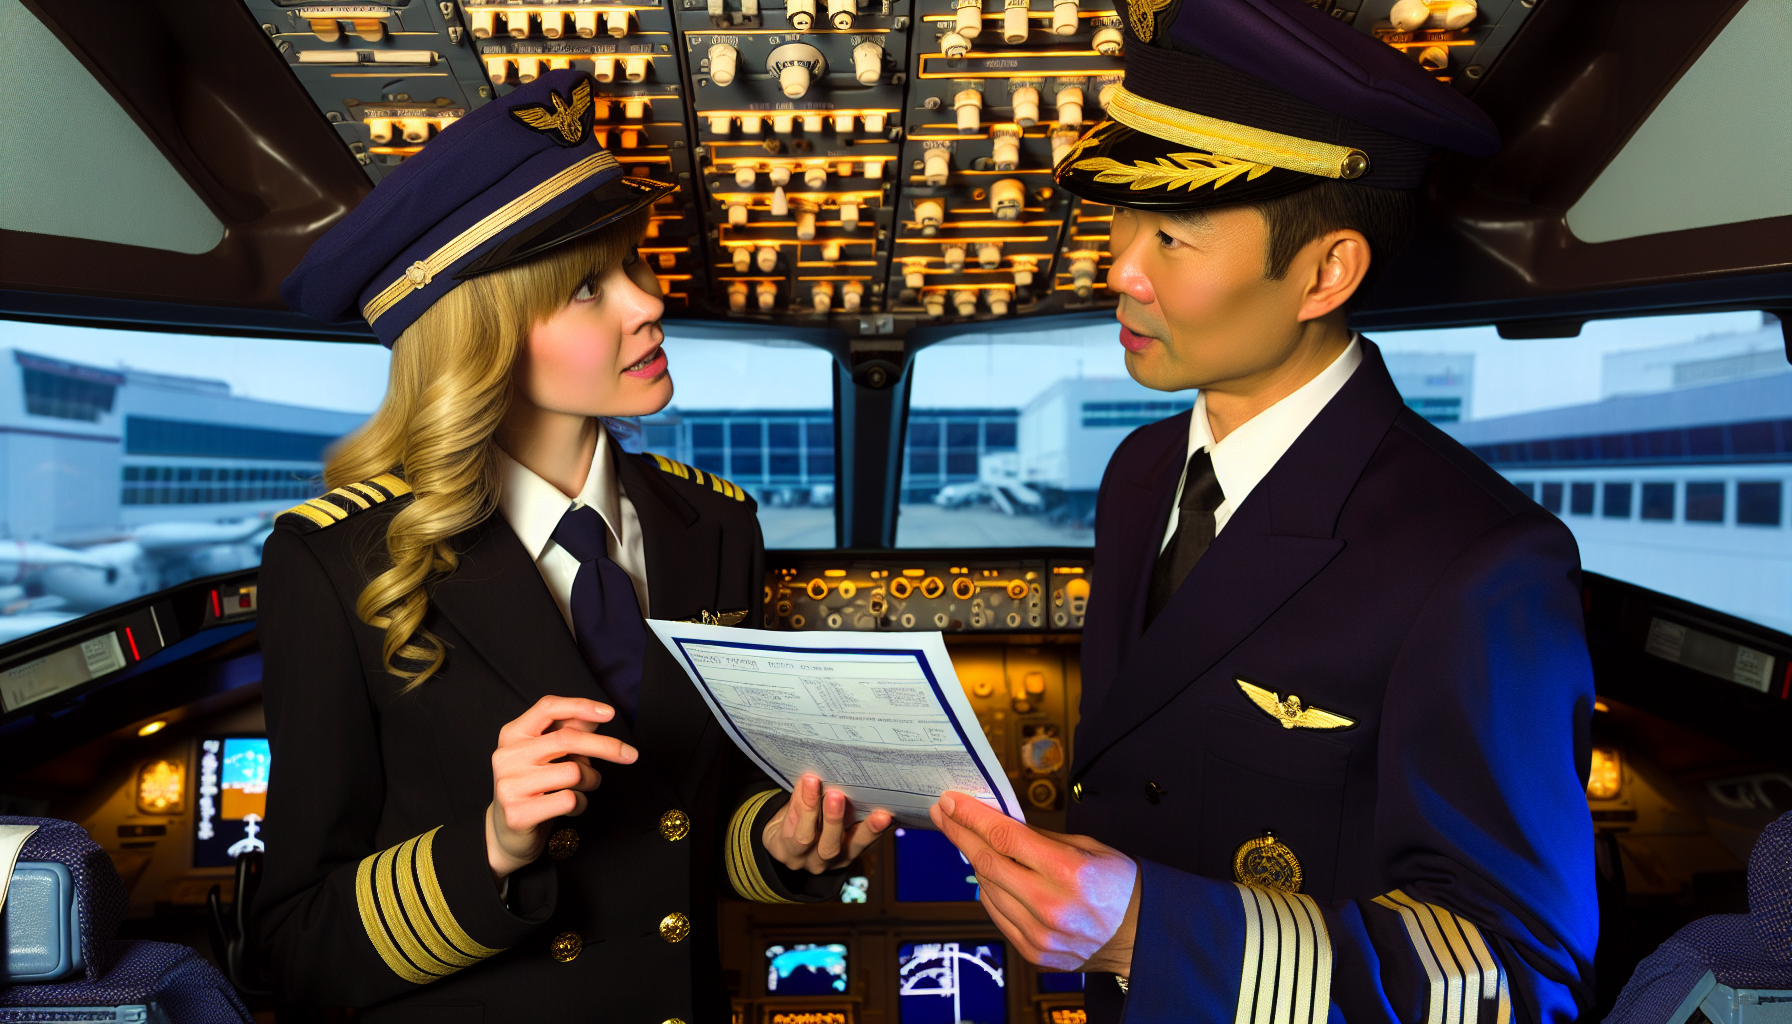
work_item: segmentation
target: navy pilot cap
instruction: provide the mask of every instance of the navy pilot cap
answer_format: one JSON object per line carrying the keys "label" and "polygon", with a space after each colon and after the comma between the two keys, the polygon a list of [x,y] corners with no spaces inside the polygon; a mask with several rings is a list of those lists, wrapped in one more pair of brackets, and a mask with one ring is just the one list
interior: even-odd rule
{"label": "navy pilot cap", "polygon": [[1497,151],[1500,139],[1490,118],[1470,100],[1423,71],[1411,57],[1296,0],[1117,0],[1123,19],[1125,78],[1106,105],[1107,118],[1075,142],[1054,170],[1057,182],[1073,194],[1103,204],[1170,211],[1259,202],[1296,192],[1328,178],[1368,187],[1409,190],[1418,186],[1435,148],[1481,157]]}
{"label": "navy pilot cap", "polygon": [[459,119],[377,185],[364,201],[315,243],[281,287],[282,298],[290,308],[331,324],[365,319],[387,348],[440,297],[467,278],[515,264],[617,221],[674,191],[674,185],[627,176],[614,156],[598,146],[593,132],[594,82],[584,71],[555,70]]}

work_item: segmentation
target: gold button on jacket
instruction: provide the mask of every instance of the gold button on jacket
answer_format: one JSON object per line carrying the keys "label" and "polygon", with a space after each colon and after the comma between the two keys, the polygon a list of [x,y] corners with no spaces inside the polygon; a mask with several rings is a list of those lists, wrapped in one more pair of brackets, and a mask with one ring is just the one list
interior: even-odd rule
{"label": "gold button on jacket", "polygon": [[570,962],[578,957],[582,951],[583,945],[582,938],[576,933],[568,931],[558,934],[552,940],[549,947],[551,956],[557,961],[563,963]]}
{"label": "gold button on jacket", "polygon": [[691,819],[683,810],[673,809],[664,813],[659,820],[659,829],[664,838],[670,842],[676,842],[683,839],[690,833]]}
{"label": "gold button on jacket", "polygon": [[551,859],[557,860],[565,860],[578,850],[581,837],[577,831],[571,828],[562,828],[553,833],[548,842],[546,852]]}
{"label": "gold button on jacket", "polygon": [[682,941],[689,935],[691,927],[690,919],[683,912],[672,912],[664,917],[659,924],[659,933],[664,940],[670,943],[677,943]]}

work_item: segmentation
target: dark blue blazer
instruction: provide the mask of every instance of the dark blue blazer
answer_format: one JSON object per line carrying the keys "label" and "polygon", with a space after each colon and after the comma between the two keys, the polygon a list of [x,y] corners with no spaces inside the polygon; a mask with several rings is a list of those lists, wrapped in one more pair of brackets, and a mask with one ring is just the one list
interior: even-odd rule
{"label": "dark blue blazer", "polygon": [[[1070,830],[1109,843],[1141,863],[1142,907],[1128,995],[1107,975],[1088,976],[1090,1021],[1474,1022],[1571,1021],[1590,1006],[1597,925],[1591,824],[1584,794],[1594,690],[1583,630],[1577,546],[1567,529],[1456,442],[1404,406],[1376,346],[1365,340],[1359,369],[1241,505],[1158,618],[1143,629],[1147,587],[1186,454],[1187,414],[1137,429],[1112,456],[1098,497],[1094,587],[1083,643],[1081,720],[1075,736]],[[1299,894],[1234,882],[1235,851],[1269,831],[1295,856],[1303,874]],[[1239,679],[1354,721],[1344,729],[1286,728],[1245,694]]]}

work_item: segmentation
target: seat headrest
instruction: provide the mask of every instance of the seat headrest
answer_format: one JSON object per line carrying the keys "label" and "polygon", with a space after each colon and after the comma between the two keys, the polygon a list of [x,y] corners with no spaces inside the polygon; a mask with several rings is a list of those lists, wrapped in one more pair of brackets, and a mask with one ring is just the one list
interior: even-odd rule
{"label": "seat headrest", "polygon": [[80,912],[82,952],[86,962],[86,975],[89,981],[97,980],[109,970],[116,955],[114,940],[128,903],[127,892],[110,857],[79,824],[59,819],[19,816],[0,816],[0,825],[36,826],[36,830],[27,838],[19,856],[20,861],[55,861],[67,867],[72,877]]}

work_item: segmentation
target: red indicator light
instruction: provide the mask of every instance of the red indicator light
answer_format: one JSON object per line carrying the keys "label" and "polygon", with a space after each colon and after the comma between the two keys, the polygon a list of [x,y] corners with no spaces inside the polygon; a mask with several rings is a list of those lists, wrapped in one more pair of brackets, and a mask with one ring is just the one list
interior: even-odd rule
{"label": "red indicator light", "polygon": [[132,654],[133,660],[140,661],[141,657],[138,651],[131,628],[127,626],[124,631]]}
{"label": "red indicator light", "polygon": [[218,591],[214,589],[210,593],[212,608],[215,618],[222,618],[222,614]]}
{"label": "red indicator light", "polygon": [[1781,699],[1788,699],[1790,693],[1792,693],[1792,660],[1788,662],[1781,689]]}

